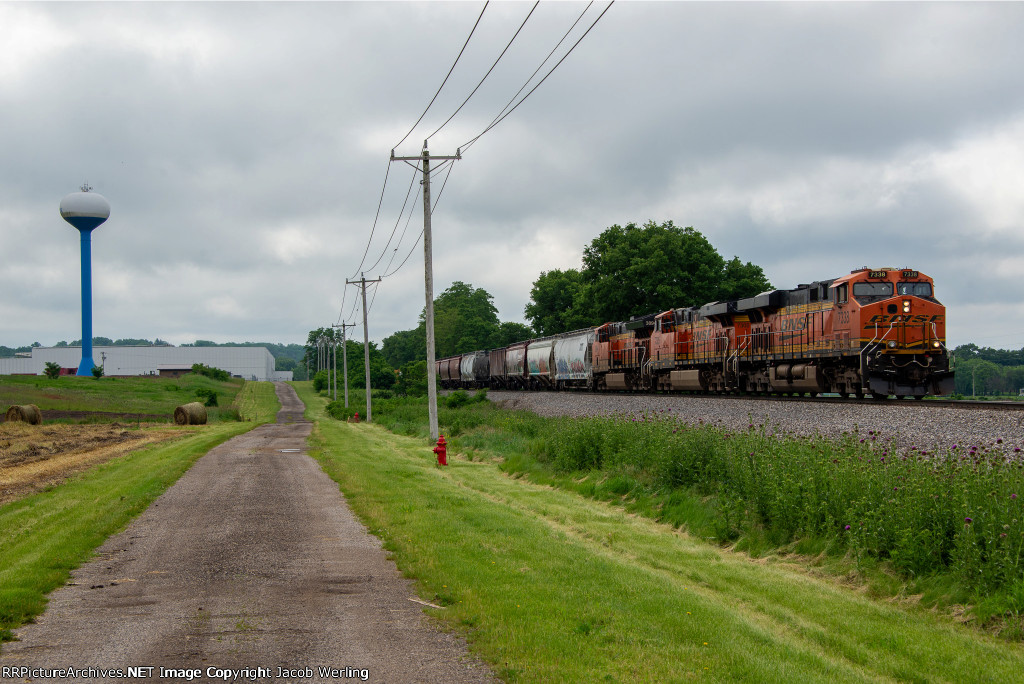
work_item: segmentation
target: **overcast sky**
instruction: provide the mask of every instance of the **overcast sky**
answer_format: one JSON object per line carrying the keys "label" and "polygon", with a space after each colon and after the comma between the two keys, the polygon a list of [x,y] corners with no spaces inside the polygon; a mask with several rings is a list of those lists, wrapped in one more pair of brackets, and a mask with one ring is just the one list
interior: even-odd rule
{"label": "overcast sky", "polygon": [[[840,276],[857,267],[911,267],[931,275],[947,309],[949,342],[1017,349],[1024,338],[1024,3],[618,3],[521,107],[467,150],[455,165],[433,214],[435,296],[457,279],[492,293],[501,320],[521,321],[532,283],[543,270],[580,267],[582,249],[610,224],[669,220],[701,231],[724,257],[759,263],[776,288]],[[371,293],[370,339],[414,327],[424,304],[422,244],[411,251],[424,222],[420,203],[399,217],[414,170],[388,156],[428,105],[479,15],[484,3],[0,3],[0,25],[0,345],[54,344],[81,336],[78,234],[58,216],[59,200],[86,181],[111,202],[111,217],[93,236],[94,335],[168,340],[304,342],[309,329],[362,317],[345,279],[357,276],[388,172],[377,231],[362,269],[372,279],[406,264]],[[430,139],[431,154],[447,155],[485,129],[586,7],[585,3],[542,2],[491,75],[453,120]],[[533,3],[492,3],[435,105],[395,153],[412,156],[466,98],[524,20]],[[556,61],[607,5],[594,4],[556,55]],[[447,169],[433,179],[436,199]]]}

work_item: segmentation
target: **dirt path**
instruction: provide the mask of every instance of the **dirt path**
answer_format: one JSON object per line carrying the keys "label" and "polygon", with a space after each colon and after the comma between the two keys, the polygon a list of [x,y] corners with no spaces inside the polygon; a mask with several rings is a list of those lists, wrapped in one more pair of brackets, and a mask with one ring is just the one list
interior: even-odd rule
{"label": "dirt path", "polygon": [[[238,672],[235,681],[493,682],[486,667],[468,657],[463,643],[430,627],[410,588],[381,548],[351,514],[336,486],[304,452],[311,424],[302,419],[303,405],[289,385],[275,384],[283,406],[277,424],[261,426],[210,451],[124,532],[111,538],[99,549],[99,557],[73,573],[72,584],[53,593],[48,610],[35,623],[17,631],[19,641],[3,645],[0,667],[125,669],[129,667],[155,667],[149,675],[160,679],[161,668],[200,669],[196,682],[232,676],[213,669],[265,668],[257,672]],[[279,677],[279,667],[311,670]],[[321,676],[318,667],[335,668],[334,676]],[[185,674],[165,677],[163,681],[187,681]],[[31,681],[68,681],[41,675]],[[127,674],[102,681],[127,681]],[[25,681],[22,676],[2,681]]]}

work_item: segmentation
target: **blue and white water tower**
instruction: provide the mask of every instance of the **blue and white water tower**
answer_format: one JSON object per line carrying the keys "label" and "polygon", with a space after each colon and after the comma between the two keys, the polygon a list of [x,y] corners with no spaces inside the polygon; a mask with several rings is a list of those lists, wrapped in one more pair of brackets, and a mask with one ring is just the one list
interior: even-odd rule
{"label": "blue and white water tower", "polygon": [[80,232],[81,246],[81,291],[82,313],[82,358],[77,371],[77,376],[91,376],[94,365],[92,345],[91,246],[91,234],[93,230],[106,221],[110,213],[110,204],[102,195],[92,192],[88,184],[81,186],[81,191],[72,193],[64,197],[60,203],[60,215]]}

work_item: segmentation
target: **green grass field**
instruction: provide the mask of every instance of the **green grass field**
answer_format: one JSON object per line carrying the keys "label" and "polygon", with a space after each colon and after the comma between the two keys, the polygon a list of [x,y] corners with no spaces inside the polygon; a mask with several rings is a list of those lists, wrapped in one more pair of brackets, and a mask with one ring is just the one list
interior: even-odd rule
{"label": "green grass field", "polygon": [[351,425],[323,417],[326,400],[314,395],[307,383],[295,383],[311,417],[319,421],[310,442],[325,471],[338,481],[355,512],[384,543],[404,573],[417,581],[421,597],[443,607],[428,611],[448,626],[465,634],[476,652],[506,681],[541,682],[592,681],[680,681],[697,678],[718,681],[988,681],[1015,680],[1024,667],[1024,651],[1019,644],[1002,641],[914,604],[873,599],[836,581],[816,577],[807,567],[774,559],[755,560],[607,503],[506,475],[489,455],[474,461],[450,456],[448,468],[439,468],[424,438],[397,436],[376,425]]}
{"label": "green grass field", "polygon": [[212,390],[218,394],[218,408],[209,409],[211,423],[223,417],[230,421],[234,416],[223,410],[230,405],[245,383],[241,378],[222,382],[192,373],[179,378],[139,377],[108,377],[100,378],[69,376],[52,379],[42,376],[0,376],[0,411],[14,404],[34,404],[43,410],[116,412],[172,415],[176,406],[198,400],[196,390]]}
{"label": "green grass field", "polygon": [[[215,446],[262,423],[272,421],[280,407],[271,382],[249,382],[235,389],[238,419],[202,426],[182,427],[180,439],[146,447],[92,468],[49,490],[0,506],[0,642],[11,637],[11,631],[45,610],[47,594],[66,582],[72,570],[91,558],[93,551],[111,535],[120,531],[183,474],[201,456]],[[139,384],[96,381],[86,378],[80,381],[92,392],[96,403],[77,403],[86,410],[139,410],[139,395],[156,395],[148,406],[157,407],[165,405],[167,395],[179,394],[192,384],[174,380],[179,389],[163,389],[164,380],[141,380]],[[108,390],[104,395],[96,387]]]}

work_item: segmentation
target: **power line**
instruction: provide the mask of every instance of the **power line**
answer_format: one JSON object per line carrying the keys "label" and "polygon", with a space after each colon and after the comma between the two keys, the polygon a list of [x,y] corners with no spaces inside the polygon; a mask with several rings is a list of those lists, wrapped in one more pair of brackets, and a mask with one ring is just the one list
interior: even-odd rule
{"label": "power line", "polygon": [[528,21],[539,4],[539,0],[537,0],[524,20],[492,65],[464,101],[443,124],[427,137],[428,140],[435,135],[447,125],[469,101],[489,76],[511,46]]}
{"label": "power line", "polygon": [[486,127],[482,132],[472,139],[459,147],[460,151],[474,143],[486,133],[500,123],[516,109],[558,68],[595,26],[615,2],[612,0],[609,4],[566,53],[537,84],[524,96],[506,113]]}
{"label": "power line", "polygon": [[[397,273],[405,264],[415,251],[423,234],[422,229],[417,239],[410,251],[406,256],[398,267],[392,271],[388,272],[380,278],[387,278]],[[431,207],[430,213],[432,214],[436,208],[438,204],[451,173],[453,166],[449,166],[449,169],[438,195]]]}
{"label": "power line", "polygon": [[454,168],[454,164],[451,164],[451,160],[449,160],[449,168],[444,181],[443,181],[441,189],[431,208],[431,215],[436,209],[437,205],[439,202],[444,189],[450,176],[452,168]]}
{"label": "power line", "polygon": [[[385,273],[388,273],[391,266],[403,240],[407,231],[413,215],[413,211],[411,211],[407,219],[406,224],[400,237],[398,242],[392,252],[391,258],[385,268],[383,269]],[[412,209],[415,210],[415,204]],[[417,245],[419,239],[417,237]],[[413,250],[415,250],[415,246],[414,244]]]}
{"label": "power line", "polygon": [[[386,170],[386,174],[377,210],[374,221],[364,254],[355,272],[358,274],[362,266],[368,253],[379,217],[390,171],[390,159]],[[354,273],[352,277],[353,279],[355,274]]]}
{"label": "power line", "polygon": [[448,73],[442,83],[426,108],[411,128],[393,148],[396,148],[404,142],[420,123],[437,98],[460,59],[470,40],[481,20],[485,11],[489,4],[489,0],[485,4],[471,31]]}
{"label": "power line", "polygon": [[410,256],[414,253],[423,235],[423,230],[421,230],[418,236],[416,241],[410,251],[402,262],[395,270],[385,274],[386,275],[380,276],[383,278],[387,278],[393,275],[399,271],[405,264],[408,260]]}
{"label": "power line", "polygon": [[[551,58],[562,44],[568,37],[589,10],[593,4],[593,0],[591,0],[558,42],[510,100],[506,104],[485,129],[484,133],[496,124],[496,123],[540,71],[543,67]],[[466,145],[466,147],[471,146],[472,142]]]}
{"label": "power line", "polygon": [[381,261],[392,241],[403,216],[417,178],[415,170],[412,175],[408,190],[401,211],[398,216],[394,227],[382,252],[373,265],[368,267],[366,270],[373,270]]}

